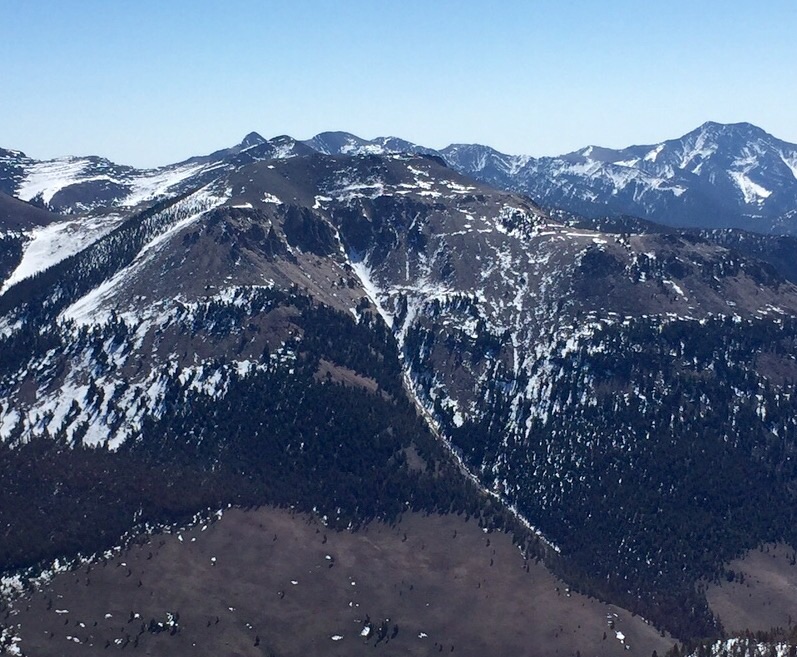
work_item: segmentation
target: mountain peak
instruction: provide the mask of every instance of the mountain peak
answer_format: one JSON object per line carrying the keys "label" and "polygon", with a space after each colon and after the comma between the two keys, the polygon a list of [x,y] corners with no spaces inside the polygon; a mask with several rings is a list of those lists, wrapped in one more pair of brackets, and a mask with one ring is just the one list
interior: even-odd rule
{"label": "mountain peak", "polygon": [[360,142],[364,142],[366,140],[352,133],[344,131],[325,131],[315,135],[314,139],[326,139],[349,140],[354,140]]}
{"label": "mountain peak", "polygon": [[708,135],[714,137],[731,137],[754,138],[770,137],[772,136],[761,128],[748,122],[726,123],[722,123],[711,121],[707,121],[689,134],[699,134]]}
{"label": "mountain peak", "polygon": [[319,152],[326,154],[353,154],[359,152],[370,144],[368,141],[351,133],[342,131],[326,131],[316,135],[311,139],[304,143]]}
{"label": "mountain peak", "polygon": [[241,142],[240,145],[242,148],[246,148],[266,143],[267,140],[258,133],[253,131],[247,134]]}

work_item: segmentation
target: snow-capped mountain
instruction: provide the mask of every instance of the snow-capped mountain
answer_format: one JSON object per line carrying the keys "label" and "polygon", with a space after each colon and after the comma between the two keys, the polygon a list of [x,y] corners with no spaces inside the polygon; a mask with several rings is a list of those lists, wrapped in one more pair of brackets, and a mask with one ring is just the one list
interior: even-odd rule
{"label": "snow-capped mountain", "polygon": [[342,132],[324,132],[302,143],[321,153],[331,155],[358,155],[371,154],[380,155],[397,153],[426,154],[435,154],[435,151],[396,137],[379,137],[373,140],[364,139],[350,133]]}
{"label": "snow-capped mountain", "polygon": [[[310,146],[287,137],[266,140],[253,133],[235,147],[163,169],[140,173],[94,158],[43,164],[6,151],[8,188],[32,218],[23,231],[6,228],[5,283],[0,294],[0,434],[6,446],[67,444],[194,469],[231,499],[261,504],[264,489],[272,500],[319,510],[330,523],[355,524],[371,517],[394,517],[404,509],[477,509],[488,499],[540,537],[538,551],[586,590],[621,601],[684,635],[705,632],[713,623],[696,581],[715,575],[720,563],[762,540],[794,540],[797,418],[792,383],[797,372],[797,287],[774,259],[769,263],[711,234],[577,228],[518,193],[501,191],[459,173],[436,154],[392,152],[392,141],[370,142],[331,132]],[[521,175],[533,162],[462,148],[458,162]],[[570,157],[618,166],[618,155],[594,150]],[[641,162],[668,160],[664,149],[639,149]],[[77,214],[52,218],[25,199]],[[461,491],[462,481],[479,485],[479,503]],[[112,181],[119,195],[104,196]]]}
{"label": "snow-capped mountain", "polygon": [[236,146],[152,170],[139,170],[96,157],[34,161],[20,152],[0,149],[0,191],[60,213],[95,213],[110,206],[134,207],[214,177],[216,171],[255,161],[309,154],[312,150],[328,155],[380,155],[402,153],[437,155],[456,170],[495,187],[526,194],[544,207],[559,208],[588,217],[630,215],[672,226],[708,228],[742,228],[756,232],[786,234],[797,231],[793,216],[797,203],[797,146],[783,141],[748,123],[726,124],[708,122],[684,136],[656,144],[614,149],[592,146],[561,156],[536,158],[523,155],[508,155],[478,144],[454,144],[438,151],[393,136],[367,140],[346,132],[326,132],[299,143],[286,135],[268,140],[253,132]]}
{"label": "snow-capped mountain", "polygon": [[528,194],[546,206],[559,207],[589,216],[605,214],[629,214],[669,225],[711,228],[738,227],[764,232],[791,232],[796,228],[779,218],[797,206],[797,146],[779,140],[753,125],[744,123],[728,125],[709,122],[682,137],[657,144],[615,150],[591,146],[563,156],[534,159],[504,155],[480,146],[450,146],[442,151],[448,162],[459,170],[499,186]]}
{"label": "snow-capped mountain", "polygon": [[[726,125],[708,122],[682,137],[651,145],[633,146],[619,150],[592,146],[562,156],[537,158],[521,155],[508,155],[479,144],[453,144],[437,152],[455,170],[497,187],[526,194],[545,207],[560,208],[589,217],[612,215],[630,215],[672,226],[711,228],[737,227],[760,232],[789,233],[797,231],[797,227],[789,217],[797,205],[797,145],[787,143],[748,123]],[[335,154],[406,152],[436,153],[431,149],[389,138],[366,140],[347,133],[324,133],[304,143],[321,152]]]}
{"label": "snow-capped mountain", "polygon": [[131,210],[167,196],[177,194],[216,178],[221,171],[228,171],[247,163],[268,159],[276,159],[310,154],[312,149],[286,135],[267,140],[254,132],[249,134],[236,146],[160,168],[143,170],[116,164],[102,157],[70,157],[44,161],[37,161],[18,151],[0,150],[0,192],[62,214],[98,214],[115,209]]}

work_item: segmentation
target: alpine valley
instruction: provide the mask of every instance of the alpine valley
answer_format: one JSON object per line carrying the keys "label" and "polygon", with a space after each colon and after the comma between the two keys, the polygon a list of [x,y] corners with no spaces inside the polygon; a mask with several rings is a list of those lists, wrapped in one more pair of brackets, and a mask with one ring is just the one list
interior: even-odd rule
{"label": "alpine valley", "polygon": [[556,158],[511,157],[479,145],[453,145],[438,152],[394,137],[365,140],[346,133],[324,133],[306,141],[250,134],[236,146],[158,169],[140,170],[93,156],[37,161],[18,151],[0,149],[0,567],[2,578],[2,650],[17,655],[89,655],[127,650],[152,655],[326,655],[455,653],[459,655],[663,654],[679,640],[704,655],[753,645],[788,650],[797,613],[797,259],[797,148],[751,125],[706,124],[679,139],[619,150],[591,147]]}

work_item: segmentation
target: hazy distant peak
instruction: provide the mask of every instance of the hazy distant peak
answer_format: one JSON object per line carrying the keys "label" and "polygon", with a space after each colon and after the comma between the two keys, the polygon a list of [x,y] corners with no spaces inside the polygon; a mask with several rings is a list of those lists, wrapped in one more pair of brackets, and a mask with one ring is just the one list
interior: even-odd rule
{"label": "hazy distant peak", "polygon": [[244,138],[239,145],[243,148],[246,148],[259,145],[265,143],[268,141],[257,132],[249,132]]}
{"label": "hazy distant peak", "polygon": [[269,143],[276,145],[293,144],[297,143],[295,139],[289,135],[284,135],[279,135],[274,137],[269,140],[268,139]]}
{"label": "hazy distant peak", "polygon": [[350,155],[359,154],[368,151],[382,151],[381,145],[373,144],[367,140],[348,132],[340,131],[327,131],[318,134],[304,143],[320,153],[331,155]]}
{"label": "hazy distant peak", "polygon": [[605,163],[612,163],[623,159],[623,153],[615,149],[608,148],[595,145],[590,145],[577,151],[561,156],[561,159],[568,161],[581,161],[585,160],[589,161]]}
{"label": "hazy distant peak", "polygon": [[687,138],[694,135],[703,135],[714,139],[721,138],[768,139],[774,139],[771,135],[761,128],[750,123],[746,122],[730,123],[728,124],[711,121],[707,121],[697,128],[683,136]]}
{"label": "hazy distant peak", "polygon": [[365,139],[351,133],[339,131],[329,131],[318,134],[304,143],[320,153],[334,155],[381,155],[399,153],[408,153],[433,154],[438,153],[432,149],[427,148],[395,136],[377,137],[371,140]]}

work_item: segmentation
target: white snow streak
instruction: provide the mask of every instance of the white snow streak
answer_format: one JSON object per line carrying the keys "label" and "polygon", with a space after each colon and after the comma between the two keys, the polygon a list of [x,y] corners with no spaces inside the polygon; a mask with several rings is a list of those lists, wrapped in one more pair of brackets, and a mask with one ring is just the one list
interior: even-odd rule
{"label": "white snow streak", "polygon": [[102,308],[113,296],[118,288],[122,288],[148,262],[155,257],[162,247],[175,235],[188,226],[196,222],[207,212],[228,200],[229,196],[216,197],[206,190],[202,190],[188,198],[182,203],[201,203],[202,210],[177,222],[158,235],[142,248],[132,263],[115,274],[62,312],[59,319],[66,320],[72,320],[79,324],[92,324],[102,320],[105,314],[100,312]]}
{"label": "white snow streak", "polygon": [[200,172],[206,165],[200,164],[147,172],[131,181],[132,192],[122,201],[121,205],[131,207],[165,194],[173,187],[184,180]]}
{"label": "white snow streak", "polygon": [[729,172],[729,174],[742,193],[746,203],[760,203],[771,195],[772,192],[755,183],[743,172]]}
{"label": "white snow streak", "polygon": [[4,293],[12,285],[37,273],[43,271],[68,257],[77,253],[107,234],[125,219],[117,214],[111,216],[65,221],[34,229],[30,234],[31,239],[25,246],[21,262],[3,284],[0,293]]}
{"label": "white snow streak", "polygon": [[53,196],[60,190],[81,180],[81,175],[89,164],[89,160],[78,158],[69,158],[35,163],[28,169],[27,174],[17,190],[17,197],[25,201],[29,201],[40,194],[45,203],[49,204]]}

